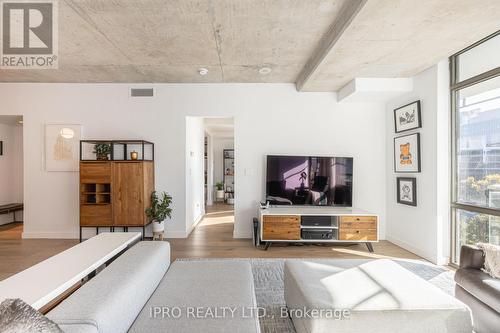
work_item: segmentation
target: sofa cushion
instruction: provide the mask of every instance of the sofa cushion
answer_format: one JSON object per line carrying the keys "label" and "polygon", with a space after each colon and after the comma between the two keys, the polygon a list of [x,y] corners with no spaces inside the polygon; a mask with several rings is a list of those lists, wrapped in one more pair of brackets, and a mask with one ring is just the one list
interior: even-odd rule
{"label": "sofa cushion", "polygon": [[495,310],[500,313],[500,280],[493,278],[488,274],[476,269],[464,269],[462,268],[457,270],[455,277],[455,282],[468,292]]}
{"label": "sofa cushion", "polygon": [[[437,333],[454,332],[472,332],[471,314],[465,305],[451,296],[392,261],[383,259],[370,261],[342,260],[286,260],[284,273],[285,299],[298,333],[359,332],[385,333],[392,332],[396,328],[399,333],[408,332],[433,332]],[[315,309],[316,315],[295,315],[295,311],[304,309]],[[324,312],[329,310],[336,310],[333,315]]]}
{"label": "sofa cushion", "polygon": [[87,332],[114,333],[127,332],[133,322],[165,274],[170,264],[170,247],[168,242],[140,242],[128,250],[87,283],[80,288],[47,315],[51,319],[62,326],[65,331],[78,332]]}
{"label": "sofa cushion", "polygon": [[[249,263],[220,260],[210,261],[177,261],[173,263],[151,298],[146,304],[137,319],[131,327],[130,332],[162,332],[175,333],[194,332],[215,333],[232,332],[245,333],[256,333],[260,331],[258,318],[250,311],[255,311],[256,305],[252,271]],[[236,310],[232,313],[224,312],[223,308]]]}

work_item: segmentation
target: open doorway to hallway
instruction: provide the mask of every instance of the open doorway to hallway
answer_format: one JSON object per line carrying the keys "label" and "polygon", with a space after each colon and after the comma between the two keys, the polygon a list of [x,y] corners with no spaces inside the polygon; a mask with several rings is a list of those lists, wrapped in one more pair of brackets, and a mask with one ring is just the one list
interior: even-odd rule
{"label": "open doorway to hallway", "polygon": [[0,240],[11,239],[21,239],[23,230],[23,150],[23,120],[22,116],[0,116]]}
{"label": "open doorway to hallway", "polygon": [[197,229],[206,227],[213,228],[220,223],[233,230],[234,226],[234,203],[236,198],[235,175],[234,132],[234,121],[232,117],[187,117],[186,122],[186,205],[187,230],[188,234],[197,227]]}

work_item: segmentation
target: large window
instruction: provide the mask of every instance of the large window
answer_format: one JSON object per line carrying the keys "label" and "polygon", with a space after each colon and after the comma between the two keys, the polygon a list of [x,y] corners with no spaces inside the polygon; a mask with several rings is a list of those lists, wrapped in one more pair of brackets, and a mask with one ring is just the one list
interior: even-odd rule
{"label": "large window", "polygon": [[451,57],[451,80],[453,132],[452,142],[453,146],[452,213],[453,222],[452,251],[454,263],[458,263],[461,245],[482,242],[500,245],[500,31],[484,40],[475,44]]}

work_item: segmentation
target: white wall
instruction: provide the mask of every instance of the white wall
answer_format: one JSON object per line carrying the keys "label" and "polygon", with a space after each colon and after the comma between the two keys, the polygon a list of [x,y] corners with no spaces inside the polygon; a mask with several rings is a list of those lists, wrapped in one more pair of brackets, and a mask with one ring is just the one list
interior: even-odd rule
{"label": "white wall", "polygon": [[[3,141],[3,155],[0,156],[0,205],[14,203],[23,203],[23,160],[22,156],[23,146],[23,132],[22,125],[0,124],[0,141]],[[7,223],[12,222],[13,218],[12,214],[0,215],[0,225]],[[16,213],[17,220],[22,220],[22,212]]]}
{"label": "white wall", "polygon": [[[448,61],[446,60],[414,77],[414,91],[388,102],[386,107],[387,141],[387,209],[386,238],[390,241],[407,249],[435,263],[445,264],[449,258],[449,178],[449,140],[450,136],[449,81]],[[394,173],[393,141],[394,137],[417,132],[421,133],[421,150],[422,172],[413,174],[398,174]],[[417,130],[395,134],[394,123],[394,109],[416,100],[421,100],[422,116],[422,128]],[[396,177],[407,177],[417,177],[417,207],[397,204],[397,196]]]}
{"label": "white wall", "polygon": [[354,205],[381,215],[381,237],[385,236],[386,184],[386,132],[385,109],[384,104],[364,103],[338,104],[334,93],[299,93],[292,84],[170,84],[141,85],[155,88],[155,98],[129,98],[129,84],[0,84],[1,114],[7,112],[24,115],[25,217],[25,237],[78,237],[78,174],[70,172],[45,172],[43,168],[43,125],[50,122],[82,124],[85,138],[143,138],[155,142],[156,189],[168,191],[173,197],[173,219],[166,225],[168,237],[186,237],[186,116],[217,117],[234,117],[236,164],[235,237],[251,237],[252,219],[258,212],[258,204],[264,197],[264,163],[266,154],[329,155],[354,157]]}
{"label": "white wall", "polygon": [[200,221],[204,214],[204,138],[205,134],[203,118],[197,117],[186,117],[186,191],[186,230],[188,234],[196,224]]}

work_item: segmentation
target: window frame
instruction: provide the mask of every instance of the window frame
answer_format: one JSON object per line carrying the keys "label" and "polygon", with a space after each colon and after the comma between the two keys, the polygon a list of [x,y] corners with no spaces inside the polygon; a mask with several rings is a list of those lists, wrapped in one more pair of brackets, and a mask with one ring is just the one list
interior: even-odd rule
{"label": "window frame", "polygon": [[451,132],[451,200],[450,204],[451,230],[451,251],[450,266],[458,267],[454,260],[458,261],[456,248],[457,244],[457,228],[456,211],[460,209],[465,211],[496,216],[500,217],[500,209],[491,208],[461,203],[457,201],[457,185],[458,181],[457,164],[457,149],[458,133],[457,128],[458,124],[457,109],[457,97],[460,90],[500,76],[500,66],[490,70],[469,78],[462,81],[458,81],[459,75],[459,56],[473,48],[499,35],[500,31],[498,31],[454,54],[449,58],[450,72],[450,94]]}

